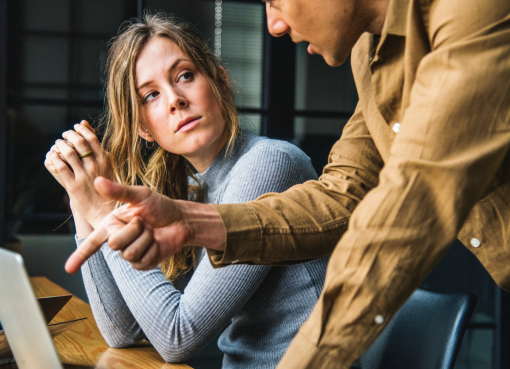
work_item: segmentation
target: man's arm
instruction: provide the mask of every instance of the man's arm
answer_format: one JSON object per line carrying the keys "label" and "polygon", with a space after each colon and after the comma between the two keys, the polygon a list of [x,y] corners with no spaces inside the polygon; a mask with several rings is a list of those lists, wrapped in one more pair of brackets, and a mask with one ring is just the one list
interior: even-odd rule
{"label": "man's arm", "polygon": [[[229,264],[236,260],[247,263],[278,265],[330,255],[336,243],[346,229],[350,214],[367,192],[377,185],[379,172],[383,162],[365,124],[362,112],[358,109],[345,127],[342,137],[335,145],[330,154],[329,162],[318,181],[309,181],[280,194],[267,194],[248,204],[214,205],[201,204],[188,201],[175,201],[142,187],[118,185],[103,178],[95,179],[95,188],[105,198],[129,204],[117,209],[106,217],[101,224],[74,253],[66,263],[66,271],[73,273],[108,240],[109,246],[115,250],[122,250],[121,256],[138,269],[147,271],[186,245],[207,247],[210,253],[216,251],[221,254],[211,256],[212,265],[216,267]],[[226,239],[228,244],[225,254],[221,253],[225,249]]]}
{"label": "man's arm", "polygon": [[362,112],[358,107],[344,129],[342,136],[332,149],[329,158],[329,162],[318,181],[310,181],[292,188],[280,194],[266,194],[254,201],[243,204],[213,205],[220,215],[227,232],[225,252],[207,249],[212,265],[218,267],[228,265],[233,262],[279,265],[330,255],[334,247],[346,229],[352,211],[371,189],[377,185],[379,172],[384,164],[366,126]]}
{"label": "man's arm", "polygon": [[[323,292],[313,312],[292,343],[278,368],[346,368],[368,348],[398,309],[430,271],[452,243],[473,205],[478,201],[501,164],[510,147],[510,76],[510,16],[497,20],[473,33],[461,24],[473,25],[453,10],[440,12],[455,19],[437,21],[432,15],[430,33],[434,35],[433,50],[421,62],[412,91],[410,107],[406,111],[400,130],[393,144],[390,157],[381,173],[379,186],[369,193],[353,213],[348,230],[338,244],[330,260]],[[466,6],[461,2],[442,1],[442,5]],[[469,5],[475,20],[476,7]]]}

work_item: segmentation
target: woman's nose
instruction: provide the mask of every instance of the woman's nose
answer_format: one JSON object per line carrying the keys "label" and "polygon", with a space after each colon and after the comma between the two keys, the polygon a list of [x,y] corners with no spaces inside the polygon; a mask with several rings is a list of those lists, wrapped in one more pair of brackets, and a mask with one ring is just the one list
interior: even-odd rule
{"label": "woman's nose", "polygon": [[188,102],[184,97],[180,96],[174,96],[174,97],[170,103],[170,111],[171,113],[175,113],[176,111],[187,107],[188,106]]}

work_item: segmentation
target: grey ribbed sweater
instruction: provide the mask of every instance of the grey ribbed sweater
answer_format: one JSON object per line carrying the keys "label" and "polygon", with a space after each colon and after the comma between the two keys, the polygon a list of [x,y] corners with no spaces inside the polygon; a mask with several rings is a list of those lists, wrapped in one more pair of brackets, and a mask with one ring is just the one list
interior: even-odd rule
{"label": "grey ribbed sweater", "polygon": [[[309,315],[322,289],[328,259],[320,259],[302,264],[280,267],[237,265],[213,270],[207,257],[203,257],[191,278],[183,278],[174,283],[169,282],[159,269],[148,271],[136,271],[114,251],[104,244],[100,252],[96,253],[82,268],[85,286],[96,321],[108,344],[113,347],[126,347],[147,338],[167,362],[181,362],[195,354],[226,327],[219,339],[218,346],[224,353],[223,368],[275,368],[299,328]],[[269,192],[282,192],[293,185],[317,178],[309,158],[296,147],[286,142],[268,139],[243,131],[237,140],[231,155],[225,155],[225,148],[205,172],[198,176],[204,189],[204,201],[208,203],[239,203],[249,201]]]}

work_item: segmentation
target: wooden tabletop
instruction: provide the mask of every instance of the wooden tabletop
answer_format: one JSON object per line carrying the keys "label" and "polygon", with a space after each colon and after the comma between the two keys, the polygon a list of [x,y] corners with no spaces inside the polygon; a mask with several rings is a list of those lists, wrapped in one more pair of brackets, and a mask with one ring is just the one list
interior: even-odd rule
{"label": "wooden tabletop", "polygon": [[[87,317],[87,319],[71,327],[65,332],[58,336],[54,340],[57,352],[65,368],[80,369],[89,369],[93,368],[112,369],[130,368],[135,369],[141,368],[146,369],[192,369],[187,364],[172,364],[166,363],[152,346],[148,342],[135,347],[120,349],[110,348],[105,341],[100,332],[94,319],[90,306],[82,300],[74,296],[50,323],[58,323]],[[36,297],[46,297],[70,294],[67,291],[44,277],[32,277],[31,281]]]}

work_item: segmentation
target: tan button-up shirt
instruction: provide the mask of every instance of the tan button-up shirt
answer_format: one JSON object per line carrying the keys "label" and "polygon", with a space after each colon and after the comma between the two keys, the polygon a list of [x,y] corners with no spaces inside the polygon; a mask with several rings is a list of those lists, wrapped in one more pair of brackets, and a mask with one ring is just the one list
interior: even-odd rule
{"label": "tan button-up shirt", "polygon": [[281,194],[266,194],[254,202],[238,205],[216,205],[227,230],[227,245],[224,253],[209,252],[210,260],[217,266],[227,265],[234,261],[276,265],[332,254],[323,292],[309,319],[303,326],[280,363],[279,368],[346,368],[368,348],[398,309],[444,254],[456,236],[476,255],[501,287],[510,290],[510,78],[510,0],[391,0],[381,39],[364,33],[352,52],[352,65],[360,100],[355,113],[346,126],[341,138],[334,146],[320,179],[296,186]]}

